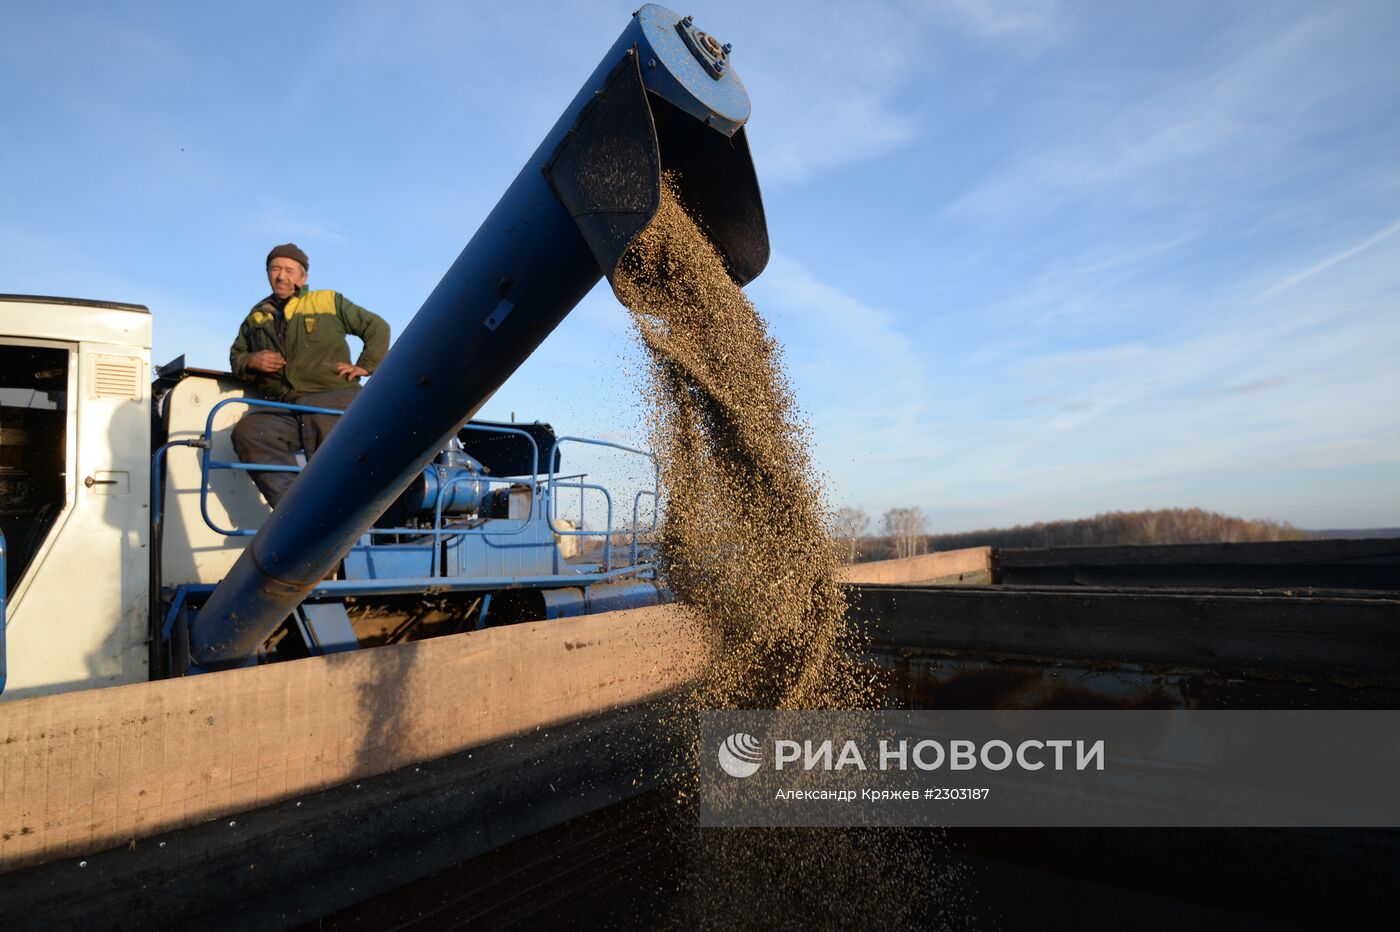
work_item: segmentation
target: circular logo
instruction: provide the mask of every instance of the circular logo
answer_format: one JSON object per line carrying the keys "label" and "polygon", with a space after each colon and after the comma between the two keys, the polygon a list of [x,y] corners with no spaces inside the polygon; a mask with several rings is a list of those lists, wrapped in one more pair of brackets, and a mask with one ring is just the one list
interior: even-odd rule
{"label": "circular logo", "polygon": [[747,733],[735,733],[728,737],[721,745],[718,751],[718,761],[722,770],[732,777],[743,778],[751,776],[761,767],[763,758],[760,741]]}

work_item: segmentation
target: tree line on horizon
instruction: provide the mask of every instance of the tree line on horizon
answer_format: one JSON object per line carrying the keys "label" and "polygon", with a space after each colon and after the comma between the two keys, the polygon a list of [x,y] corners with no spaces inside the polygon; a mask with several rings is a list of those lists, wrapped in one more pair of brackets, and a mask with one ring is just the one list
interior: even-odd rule
{"label": "tree line on horizon", "polygon": [[944,534],[929,534],[925,517],[919,508],[891,508],[881,519],[878,535],[866,535],[872,521],[862,509],[842,508],[835,514],[833,534],[843,545],[848,563],[908,557],[924,553],[987,546],[1006,548],[1034,548],[1099,545],[1222,543],[1311,539],[1312,535],[1285,522],[1243,519],[1197,508],[1102,513],[1089,518]]}

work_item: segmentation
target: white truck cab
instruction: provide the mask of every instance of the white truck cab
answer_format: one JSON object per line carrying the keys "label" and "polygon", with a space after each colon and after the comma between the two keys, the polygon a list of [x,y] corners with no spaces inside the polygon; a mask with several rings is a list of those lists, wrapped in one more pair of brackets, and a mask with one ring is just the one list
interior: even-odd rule
{"label": "white truck cab", "polygon": [[3,636],[8,677],[1,700],[142,681],[148,679],[148,548],[151,436],[151,315],[144,306],[48,297],[0,295],[0,527],[7,541],[7,621]]}

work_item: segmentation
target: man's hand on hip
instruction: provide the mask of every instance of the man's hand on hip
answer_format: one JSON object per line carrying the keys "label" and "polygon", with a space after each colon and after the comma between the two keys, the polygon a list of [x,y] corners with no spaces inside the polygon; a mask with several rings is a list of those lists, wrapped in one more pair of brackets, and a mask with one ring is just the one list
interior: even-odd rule
{"label": "man's hand on hip", "polygon": [[336,371],[338,376],[348,381],[352,381],[369,375],[368,371],[358,365],[354,365],[344,362],[336,363]]}
{"label": "man's hand on hip", "polygon": [[264,373],[271,373],[279,371],[286,366],[286,359],[279,353],[274,350],[264,350],[252,354],[248,357],[247,368],[252,371]]}

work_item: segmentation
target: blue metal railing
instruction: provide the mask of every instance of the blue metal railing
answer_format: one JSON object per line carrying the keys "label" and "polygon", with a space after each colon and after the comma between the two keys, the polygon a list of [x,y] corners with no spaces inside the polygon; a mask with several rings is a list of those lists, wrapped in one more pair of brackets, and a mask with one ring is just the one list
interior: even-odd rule
{"label": "blue metal railing", "polygon": [[[168,448],[175,445],[195,446],[201,450],[201,485],[200,492],[201,516],[210,529],[225,536],[254,536],[257,529],[230,529],[219,526],[209,514],[210,472],[223,469],[251,472],[266,471],[300,473],[305,467],[215,460],[212,455],[215,414],[226,405],[235,404],[301,413],[343,415],[344,411],[255,398],[228,398],[217,403],[209,412],[201,439],[173,441],[158,449],[156,467]],[[521,526],[508,531],[467,528],[442,528],[442,508],[452,488],[464,481],[480,481],[488,483],[514,483],[514,478],[474,475],[459,477],[439,486],[432,529],[398,527],[370,528],[370,535],[417,535],[445,537],[490,533],[493,537],[522,534],[534,520],[533,510]],[[525,439],[532,451],[532,462],[538,463],[539,451],[537,441],[529,432],[515,428],[467,424],[460,429],[517,435]]]}
{"label": "blue metal railing", "polygon": [[634,564],[638,562],[639,556],[638,550],[639,510],[641,498],[649,495],[656,503],[653,508],[651,525],[647,530],[649,534],[657,529],[657,512],[659,508],[659,495],[656,489],[649,490],[643,489],[637,492],[633,501],[631,545],[630,550],[630,562]]}
{"label": "blue metal railing", "polygon": [[[644,495],[649,495],[659,502],[659,468],[653,454],[615,442],[572,436],[557,437],[551,449],[548,462],[549,470],[548,475],[550,510],[547,514],[548,526],[553,533],[562,536],[595,536],[598,532],[584,529],[568,530],[557,527],[554,522],[555,489],[562,484],[562,480],[554,474],[554,466],[561,444],[568,442],[615,449],[643,457],[651,462],[653,473],[653,488],[640,490],[634,497],[630,552],[633,564],[637,563],[638,535],[641,529],[637,527],[640,498]],[[581,499],[585,488],[600,491],[605,495],[607,511],[607,524],[604,541],[604,573],[611,571],[611,551],[614,532],[612,524],[613,508],[611,495],[604,487],[594,484],[585,484],[581,480],[577,483],[561,486],[565,488],[579,488]],[[652,522],[647,532],[655,531],[657,524],[657,515],[653,509]]]}
{"label": "blue metal railing", "polygon": [[[604,486],[593,483],[585,483],[581,481],[571,484],[567,488],[577,488],[580,492],[580,499],[586,489],[600,492],[604,497],[606,505],[606,530],[604,542],[604,572],[611,569],[612,526],[613,512],[612,496]],[[567,531],[555,529],[552,519],[550,523],[551,530],[558,534],[570,536],[591,536],[597,533],[588,531],[582,526],[582,518],[578,529]]]}
{"label": "blue metal railing", "polygon": [[[158,448],[153,457],[151,473],[150,504],[148,612],[149,623],[153,630],[161,617],[164,505],[163,487],[165,458],[171,448],[179,446],[207,449],[208,441],[203,437],[168,441]],[[150,659],[154,675],[162,675],[168,671],[168,656],[160,646],[169,633],[162,633],[162,638],[153,638]]]}
{"label": "blue metal railing", "polygon": [[225,529],[215,523],[208,512],[209,474],[213,469],[226,469],[253,472],[281,472],[300,473],[303,467],[272,464],[249,464],[236,461],[230,462],[216,461],[211,457],[215,414],[229,404],[243,404],[250,407],[261,407],[298,413],[321,414],[341,416],[344,411],[252,398],[228,398],[219,402],[212,407],[206,419],[201,457],[201,475],[200,504],[203,520],[212,530],[225,536],[253,536],[258,532],[253,529]]}
{"label": "blue metal railing", "polygon": [[[630,555],[633,567],[638,563],[638,533],[655,531],[658,520],[654,509],[650,528],[639,528],[640,503],[644,495],[658,501],[659,472],[651,453],[614,442],[569,436],[556,438],[548,458],[548,482],[541,488],[537,481],[534,490],[544,500],[532,503],[529,515],[516,527],[505,530],[482,527],[445,527],[443,510],[457,484],[468,482],[515,484],[521,477],[495,477],[476,474],[455,477],[439,485],[435,499],[432,528],[386,527],[369,528],[368,535],[433,537],[435,555],[428,579],[440,583],[440,555],[451,539],[472,535],[511,536],[522,534],[532,526],[538,511],[543,514],[551,532],[559,536],[593,536],[600,532],[583,528],[582,512],[579,529],[563,529],[554,524],[558,488],[579,489],[581,513],[585,489],[602,493],[606,502],[603,567],[600,573],[576,574],[579,581],[613,579],[612,550],[614,507],[610,491],[601,485],[583,482],[584,475],[560,477],[554,471],[561,443],[570,442],[615,449],[649,459],[653,469],[653,488],[640,490],[633,498]],[[225,536],[253,536],[257,529],[224,528],[209,513],[210,475],[215,470],[301,472],[304,467],[216,460],[212,454],[215,417],[223,407],[233,404],[301,413],[341,416],[344,411],[255,398],[227,398],[212,406],[200,438],[172,441],[157,450],[153,467],[153,525],[158,539],[163,516],[160,491],[161,462],[172,446],[190,446],[201,450],[200,512],[208,528]],[[539,464],[539,446],[533,435],[523,429],[468,424],[461,429],[521,436],[530,446],[533,464]],[[556,577],[530,577],[530,582],[575,578],[561,575]]]}

